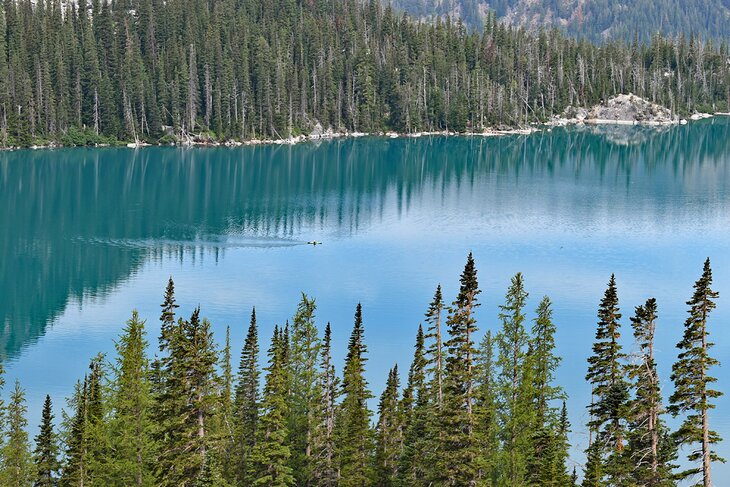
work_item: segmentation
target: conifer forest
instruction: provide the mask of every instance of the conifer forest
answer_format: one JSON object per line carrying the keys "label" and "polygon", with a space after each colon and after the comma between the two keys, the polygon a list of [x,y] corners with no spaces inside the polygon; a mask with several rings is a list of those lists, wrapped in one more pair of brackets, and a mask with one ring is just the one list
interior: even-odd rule
{"label": "conifer forest", "polygon": [[[712,465],[723,460],[713,452],[720,439],[707,418],[721,392],[714,387],[713,368],[719,364],[711,349],[712,312],[718,299],[708,258],[689,296],[683,335],[678,337],[670,391],[661,391],[654,354],[654,334],[662,329],[661,306],[653,297],[632,308],[619,303],[615,278],[611,276],[598,307],[595,337],[585,376],[593,392],[587,425],[570,425],[566,410],[570,399],[555,379],[561,358],[556,356],[551,298],[543,297],[535,310],[525,309],[528,293],[522,273],[513,276],[498,310],[498,327],[480,327],[474,317],[481,293],[475,261],[469,253],[455,297],[444,296],[439,285],[421,320],[414,316],[414,342],[411,364],[401,368],[394,363],[383,391],[371,391],[365,376],[368,360],[366,310],[357,304],[343,368],[337,371],[331,354],[332,326],[316,321],[316,300],[303,294],[291,319],[275,327],[272,337],[260,337],[255,308],[251,312],[244,343],[231,343],[230,336],[213,337],[210,323],[197,307],[191,316],[179,316],[172,277],[162,299],[159,324],[146,323],[133,311],[116,343],[116,355],[92,357],[86,374],[63,405],[46,396],[41,418],[27,418],[23,388],[16,382],[3,395],[0,483],[5,486],[468,486],[673,486],[685,479],[703,486],[712,485]],[[588,429],[592,438],[582,463],[575,461],[568,434],[575,427]],[[41,425],[34,439],[27,433],[29,422]],[[630,343],[638,345],[639,355],[631,356],[625,351]],[[677,418],[678,429],[668,427],[667,418]],[[369,408],[377,393],[377,412]],[[240,350],[238,365],[233,365],[235,350]]]}
{"label": "conifer forest", "polygon": [[5,0],[0,25],[0,145],[11,148],[38,145],[100,145],[126,142],[163,144],[190,140],[231,141],[281,139],[320,130],[372,133],[390,130],[402,133],[422,131],[480,132],[491,127],[517,127],[543,121],[571,106],[591,106],[620,93],[633,93],[684,115],[700,111],[730,111],[730,53],[726,42],[689,35],[611,40],[598,44],[569,37],[556,30],[531,30],[505,25],[491,12],[480,29],[467,28],[461,20],[440,17],[429,23],[414,19],[377,0],[170,0],[77,0]]}

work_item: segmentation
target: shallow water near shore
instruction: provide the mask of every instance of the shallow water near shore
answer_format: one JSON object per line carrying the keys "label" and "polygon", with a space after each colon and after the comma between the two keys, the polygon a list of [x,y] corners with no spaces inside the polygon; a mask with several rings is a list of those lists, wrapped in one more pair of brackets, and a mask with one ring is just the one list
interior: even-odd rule
{"label": "shallow water near shore", "polygon": [[[587,443],[585,406],[591,398],[584,376],[595,329],[596,309],[611,273],[616,273],[623,315],[625,348],[633,350],[628,316],[651,295],[658,299],[660,318],[656,351],[665,392],[672,391],[669,377],[693,285],[707,256],[711,257],[719,300],[711,324],[720,390],[729,390],[730,343],[726,326],[730,319],[730,119],[724,117],[671,127],[567,127],[526,135],[488,137],[352,138],[294,145],[223,148],[65,149],[0,153],[0,335],[8,382],[19,379],[29,395],[29,419],[34,435],[44,395],[50,393],[58,410],[97,352],[112,353],[114,340],[135,307],[148,322],[148,341],[157,344],[159,306],[168,276],[174,276],[181,313],[188,315],[197,304],[212,322],[220,344],[229,324],[234,352],[241,348],[251,308],[256,306],[264,350],[274,326],[292,316],[302,291],[317,298],[319,326],[332,322],[335,356],[340,371],[356,303],[363,303],[369,358],[367,376],[377,396],[393,363],[407,370],[418,324],[438,282],[453,300],[467,252],[474,251],[482,292],[478,315],[480,332],[499,329],[497,314],[511,275],[525,273],[530,314],[545,293],[554,301],[558,351],[564,358],[558,378],[567,391],[576,452]],[[722,397],[711,421],[726,441],[717,450],[730,458],[730,398]],[[730,466],[716,466],[715,479],[730,478]]]}

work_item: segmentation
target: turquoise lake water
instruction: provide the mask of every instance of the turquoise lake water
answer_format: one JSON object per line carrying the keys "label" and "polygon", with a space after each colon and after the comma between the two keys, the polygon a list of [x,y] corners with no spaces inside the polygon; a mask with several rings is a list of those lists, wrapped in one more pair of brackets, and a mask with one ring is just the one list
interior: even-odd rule
{"label": "turquoise lake water", "polygon": [[[666,394],[672,390],[669,377],[694,281],[699,277],[704,259],[710,256],[720,300],[709,325],[722,366],[716,370],[720,390],[730,390],[730,118],[719,118],[661,130],[630,127],[556,129],[527,136],[398,139],[362,138],[287,146],[216,148],[77,149],[0,152],[0,350],[10,383],[19,377],[28,394],[31,424],[35,431],[44,394],[51,393],[58,410],[95,353],[113,351],[113,342],[134,307],[148,320],[150,342],[157,343],[159,306],[168,276],[173,276],[182,313],[188,315],[197,304],[212,322],[220,343],[229,324],[235,351],[241,347],[251,308],[256,306],[263,339],[293,314],[302,291],[317,298],[319,326],[332,322],[336,362],[341,366],[356,304],[363,302],[366,340],[369,347],[368,380],[377,396],[393,363],[407,370],[418,324],[438,282],[452,301],[467,253],[473,250],[483,291],[478,315],[480,331],[498,328],[497,314],[511,275],[524,272],[532,311],[545,293],[554,301],[558,351],[563,357],[558,379],[567,391],[576,452],[587,444],[585,407],[591,396],[584,377],[595,330],[596,309],[611,273],[616,273],[624,322],[624,345],[629,352],[633,348],[628,318],[637,306],[653,295],[659,303],[657,354]],[[727,439],[718,450],[730,458],[730,397],[725,396],[711,416],[712,425]],[[715,479],[730,479],[730,466],[716,466]],[[311,240],[323,241],[321,246],[306,245]]]}

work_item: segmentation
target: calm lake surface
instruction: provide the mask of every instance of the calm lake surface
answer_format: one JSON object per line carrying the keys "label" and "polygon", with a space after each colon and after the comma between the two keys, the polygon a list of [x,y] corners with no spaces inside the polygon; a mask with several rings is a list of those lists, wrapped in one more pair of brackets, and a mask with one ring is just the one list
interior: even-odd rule
{"label": "calm lake surface", "polygon": [[[596,309],[611,273],[616,273],[623,312],[625,348],[634,351],[628,319],[635,307],[654,295],[659,302],[658,359],[666,394],[672,390],[669,377],[693,285],[707,256],[712,259],[716,287],[721,296],[710,325],[721,367],[716,370],[720,390],[730,391],[730,118],[719,118],[672,128],[557,129],[527,136],[490,138],[444,137],[412,139],[361,138],[281,147],[210,148],[82,149],[0,152],[0,345],[9,385],[18,377],[28,394],[31,425],[36,428],[44,395],[50,393],[58,410],[97,352],[113,353],[113,342],[134,307],[148,322],[150,342],[157,344],[159,306],[168,276],[175,278],[180,311],[187,316],[197,304],[212,322],[220,343],[229,324],[234,350],[241,348],[251,308],[256,305],[265,350],[273,327],[292,316],[302,291],[317,298],[319,326],[331,321],[337,364],[341,366],[356,304],[362,301],[369,356],[367,371],[372,390],[379,396],[389,368],[395,363],[407,371],[416,330],[438,282],[453,300],[467,252],[474,251],[482,293],[478,315],[480,331],[498,329],[497,313],[511,276],[523,271],[530,294],[530,319],[541,296],[548,294],[554,301],[558,351],[564,358],[558,376],[568,393],[575,449],[580,451],[587,443],[585,407],[591,396],[584,377],[595,330]],[[726,438],[719,452],[730,458],[730,396],[723,397],[712,415],[713,426]],[[730,466],[716,466],[715,479],[730,479]],[[325,243],[315,247],[305,244],[312,239]]]}

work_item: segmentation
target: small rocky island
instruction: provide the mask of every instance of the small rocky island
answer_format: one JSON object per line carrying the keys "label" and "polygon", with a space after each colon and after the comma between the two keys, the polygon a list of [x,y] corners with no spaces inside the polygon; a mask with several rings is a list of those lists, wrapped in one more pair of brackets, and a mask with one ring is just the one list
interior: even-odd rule
{"label": "small rocky island", "polygon": [[680,119],[672,114],[669,109],[629,93],[630,94],[620,94],[604,102],[589,109],[585,108],[568,107],[561,116],[555,116],[550,123],[556,125],[562,125],[582,123],[594,124],[651,125],[666,125],[680,123]]}

